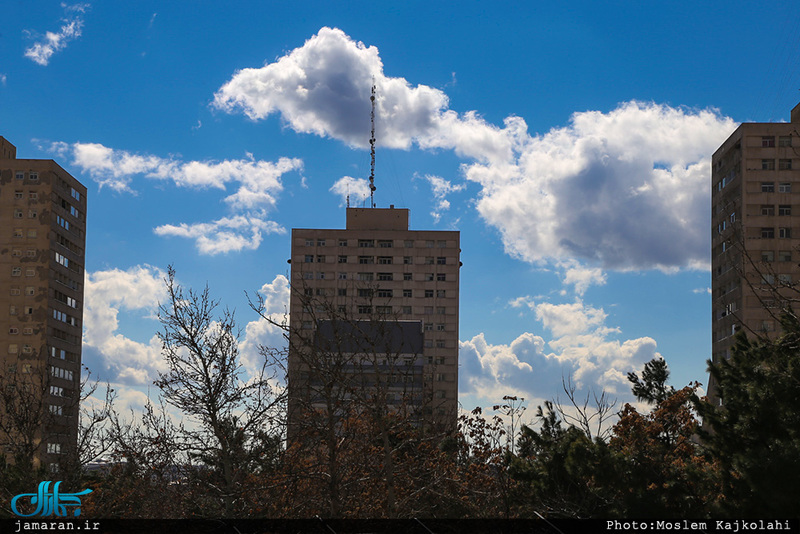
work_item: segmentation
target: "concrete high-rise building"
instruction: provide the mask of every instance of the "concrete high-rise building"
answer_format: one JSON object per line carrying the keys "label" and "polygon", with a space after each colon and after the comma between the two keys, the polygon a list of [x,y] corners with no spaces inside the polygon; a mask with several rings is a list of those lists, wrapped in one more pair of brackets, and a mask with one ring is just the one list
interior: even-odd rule
{"label": "concrete high-rise building", "polygon": [[[27,440],[34,448],[35,464],[55,465],[74,450],[77,436],[79,387],[80,383],[86,216],[86,188],[53,160],[17,159],[15,146],[0,136],[0,326],[0,374],[2,381],[4,406],[0,407],[4,427],[12,433],[0,431],[0,443],[7,458],[12,459],[21,442]],[[12,416],[34,419],[30,421],[10,422]]]}
{"label": "concrete high-rise building", "polygon": [[[742,123],[712,156],[712,361],[717,362],[730,356],[736,332],[743,329],[751,336],[774,337],[780,331],[779,316],[788,299],[796,299],[800,279],[800,133],[800,103],[791,112],[791,121],[787,123]],[[716,384],[709,382],[709,398],[716,400]]]}
{"label": "concrete high-rise building", "polygon": [[301,414],[310,409],[320,411],[327,410],[323,390],[329,362],[347,361],[340,371],[339,388],[355,388],[351,393],[338,392],[344,400],[358,395],[362,401],[372,395],[372,402],[385,403],[388,410],[402,406],[409,408],[417,424],[450,429],[455,427],[457,413],[460,240],[459,231],[409,231],[409,210],[389,208],[347,208],[345,229],[293,229],[291,240],[290,350],[288,364],[289,386],[289,436]]}

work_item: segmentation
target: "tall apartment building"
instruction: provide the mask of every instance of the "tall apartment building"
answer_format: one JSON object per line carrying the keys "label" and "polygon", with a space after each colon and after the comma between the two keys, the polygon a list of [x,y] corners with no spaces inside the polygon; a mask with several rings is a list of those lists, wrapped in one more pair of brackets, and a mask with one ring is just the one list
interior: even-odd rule
{"label": "tall apartment building", "polygon": [[[796,288],[800,280],[800,116],[800,103],[792,110],[790,123],[742,123],[712,156],[712,360],[716,362],[730,356],[735,333],[742,329],[750,335],[773,337],[780,332],[779,315],[788,298],[797,298]],[[716,386],[712,380],[709,386],[709,397],[715,399]]]}
{"label": "tall apartment building", "polygon": [[[0,411],[4,429],[11,429],[11,433],[0,431],[0,443],[7,458],[11,458],[24,435],[35,448],[35,464],[55,465],[74,449],[77,437],[79,385],[80,381],[86,214],[86,188],[52,160],[16,159],[16,147],[0,136],[0,326],[0,370],[4,401]],[[33,421],[34,425],[20,435],[20,422],[12,424],[10,410]]]}
{"label": "tall apartment building", "polygon": [[454,428],[457,414],[460,237],[458,231],[413,231],[408,226],[409,210],[389,208],[347,208],[345,229],[292,229],[291,248],[290,350],[288,363],[289,387],[289,437],[298,418],[306,410],[327,410],[321,390],[325,385],[324,368],[330,363],[346,361],[338,385],[359,390],[343,397],[374,394],[373,402],[386,403],[387,409],[410,408],[418,424]]}

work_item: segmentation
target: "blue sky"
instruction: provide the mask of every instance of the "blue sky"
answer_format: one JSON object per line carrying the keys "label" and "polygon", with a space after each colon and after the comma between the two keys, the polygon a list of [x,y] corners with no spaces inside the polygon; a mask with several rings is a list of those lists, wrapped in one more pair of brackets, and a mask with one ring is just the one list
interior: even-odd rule
{"label": "blue sky", "polygon": [[523,395],[533,405],[560,394],[562,375],[571,375],[582,389],[606,390],[623,401],[631,399],[624,376],[659,353],[671,365],[674,386],[706,380],[705,361],[710,355],[710,155],[741,121],[783,121],[800,98],[800,14],[791,3],[586,2],[496,5],[479,2],[330,3],[101,2],[78,4],[38,1],[8,1],[0,41],[0,131],[24,158],[54,158],[89,189],[83,359],[96,375],[115,384],[125,403],[139,406],[161,366],[154,316],[166,267],[174,263],[181,283],[199,288],[204,284],[236,312],[244,328],[241,351],[250,366],[257,360],[255,345],[280,343],[280,334],[249,313],[243,291],[262,291],[276,314],[284,310],[291,227],[343,227],[345,192],[357,206],[369,172],[369,90],[374,76],[378,91],[377,204],[411,208],[411,229],[459,229],[462,243],[460,389],[463,408],[493,404],[505,394]]}

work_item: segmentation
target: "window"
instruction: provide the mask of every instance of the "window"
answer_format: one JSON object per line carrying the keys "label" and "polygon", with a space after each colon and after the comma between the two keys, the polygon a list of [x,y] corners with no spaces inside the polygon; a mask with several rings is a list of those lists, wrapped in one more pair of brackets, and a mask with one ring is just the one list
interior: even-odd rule
{"label": "window", "polygon": [[778,254],[778,261],[783,262],[787,262],[792,261],[792,255],[791,251],[779,251]]}
{"label": "window", "polygon": [[775,168],[775,163],[774,159],[762,159],[761,162],[761,170],[774,170]]}
{"label": "window", "polygon": [[429,306],[425,306],[427,307],[424,307],[424,313],[425,315],[429,315],[433,314],[433,307]]}
{"label": "window", "polygon": [[24,344],[22,348],[22,352],[26,354],[30,354],[33,353],[33,349],[31,345],[27,344]]}
{"label": "window", "polygon": [[762,284],[766,284],[770,285],[774,284],[774,275],[770,274],[762,274],[762,281],[761,279]]}
{"label": "window", "polygon": [[413,257],[411,256],[404,256],[403,259],[403,263],[407,265],[409,264],[413,264]]}
{"label": "window", "polygon": [[763,322],[762,320],[761,331],[767,332],[770,332],[774,330],[774,326],[773,322],[768,320],[764,320]]}
{"label": "window", "polygon": [[446,308],[444,307],[437,307],[437,309],[436,313],[440,315],[442,315],[446,314]]}
{"label": "window", "polygon": [[786,227],[783,227],[779,228],[779,238],[791,238],[791,228]]}
{"label": "window", "polygon": [[342,247],[346,247],[348,243],[346,239],[339,239],[338,242],[338,246]]}
{"label": "window", "polygon": [[424,293],[424,297],[427,298],[433,298],[434,294],[434,291],[432,290],[425,290]]}
{"label": "window", "polygon": [[436,324],[436,330],[439,331],[444,331],[445,329],[445,324],[441,323],[437,323],[439,324]]}
{"label": "window", "polygon": [[54,415],[59,416],[63,414],[62,410],[62,406],[58,405],[49,405],[49,410],[52,415]]}
{"label": "window", "polygon": [[437,257],[437,264],[440,265],[445,265],[446,263],[446,257]]}
{"label": "window", "polygon": [[25,315],[33,315],[34,308],[31,306],[26,306],[24,309]]}
{"label": "window", "polygon": [[33,277],[36,275],[36,271],[35,268],[27,268],[26,271],[26,277]]}
{"label": "window", "polygon": [[358,306],[358,313],[361,314],[371,314],[372,312],[372,306]]}
{"label": "window", "polygon": [[781,147],[788,147],[792,146],[792,140],[791,136],[779,136],[778,145]]}
{"label": "window", "polygon": [[431,323],[425,323],[424,326],[424,331],[433,331],[433,324]]}
{"label": "window", "polygon": [[20,228],[15,228],[13,231],[13,237],[16,238],[22,238],[24,234],[23,235],[23,230]]}
{"label": "window", "polygon": [[428,265],[433,265],[434,263],[434,257],[425,257],[425,264]]}
{"label": "window", "polygon": [[15,178],[19,180],[23,180],[24,178],[24,172],[21,172],[19,171],[15,173]]}
{"label": "window", "polygon": [[71,196],[78,201],[80,201],[81,195],[80,197],[80,192],[76,190],[73,188],[71,188]]}
{"label": "window", "polygon": [[791,170],[792,168],[792,160],[790,159],[780,159],[779,162],[779,170]]}
{"label": "window", "polygon": [[18,328],[14,327],[10,327],[9,330],[9,334],[14,335],[18,334],[19,332]]}
{"label": "window", "polygon": [[403,289],[403,297],[406,298],[412,298],[412,290],[410,289]]}
{"label": "window", "polygon": [[12,305],[9,308],[9,315],[17,315],[17,311],[16,306]]}
{"label": "window", "polygon": [[775,145],[775,137],[773,136],[762,136],[761,141],[762,142],[761,146],[764,147],[774,147]]}
{"label": "window", "polygon": [[425,281],[433,281],[434,279],[434,273],[426,273],[425,276]]}
{"label": "window", "polygon": [[393,295],[393,291],[390,289],[378,289],[377,292],[377,296],[381,298],[391,298]]}
{"label": "window", "polygon": [[358,290],[358,296],[364,298],[368,298],[372,297],[373,293],[373,290],[369,288],[361,288],[359,289]]}
{"label": "window", "polygon": [[36,238],[37,236],[37,230],[35,229],[29,229],[27,232],[27,237],[30,238]]}
{"label": "window", "polygon": [[374,257],[370,256],[359,256],[358,259],[358,263],[361,264],[374,264]]}
{"label": "window", "polygon": [[768,263],[774,261],[774,252],[772,251],[762,251],[761,254],[761,260],[762,262],[766,262]]}
{"label": "window", "polygon": [[29,199],[34,200],[38,199],[38,192],[29,192]]}
{"label": "window", "polygon": [[427,339],[425,339],[424,342],[424,347],[427,348],[432,348],[433,346],[433,340]]}
{"label": "window", "polygon": [[304,291],[304,295],[307,296],[313,296],[313,289],[311,288],[305,288]]}
{"label": "window", "polygon": [[774,228],[761,228],[761,238],[764,239],[770,239],[774,238]]}
{"label": "window", "polygon": [[442,289],[438,289],[440,290],[436,290],[436,296],[439,298],[444,298],[446,295],[446,290]]}
{"label": "window", "polygon": [[412,307],[410,306],[403,306],[402,309],[402,314],[409,315],[412,313]]}
{"label": "window", "polygon": [[391,240],[378,240],[378,247],[381,248],[392,248],[393,246],[393,241]]}
{"label": "window", "polygon": [[36,209],[29,209],[28,213],[28,217],[31,218],[36,218],[38,215],[38,213]]}
{"label": "window", "polygon": [[778,215],[781,216],[790,216],[791,214],[791,206],[789,205],[779,205],[778,211]]}
{"label": "window", "polygon": [[444,273],[438,273],[437,276],[437,281],[441,281],[442,282],[446,281],[446,274]]}
{"label": "window", "polygon": [[324,239],[317,239],[316,243],[318,247],[319,246],[325,246],[326,244],[326,240]]}
{"label": "window", "polygon": [[65,220],[65,219],[58,215],[56,215],[56,220],[58,224],[67,230],[69,230],[69,222]]}
{"label": "window", "polygon": [[317,255],[316,258],[316,262],[319,263],[326,263],[326,257],[323,255]]}
{"label": "window", "polygon": [[338,288],[337,291],[337,295],[341,297],[343,297],[347,296],[347,289],[345,288]]}
{"label": "window", "polygon": [[51,356],[54,358],[58,358],[63,360],[66,359],[66,351],[62,349],[58,349],[55,347],[51,347]]}
{"label": "window", "polygon": [[23,213],[21,209],[15,209],[14,212],[14,218],[20,219],[23,218]]}
{"label": "window", "polygon": [[29,257],[35,257],[36,255],[36,250],[34,249],[30,249],[26,250],[26,256]]}
{"label": "window", "polygon": [[772,216],[774,216],[775,212],[774,207],[773,205],[761,205],[761,215]]}
{"label": "window", "polygon": [[11,276],[21,276],[21,271],[22,273],[21,267],[12,267],[11,274]]}
{"label": "window", "polygon": [[21,257],[22,255],[22,254],[21,250],[17,249],[14,249],[12,252],[12,256],[17,257]]}
{"label": "window", "polygon": [[312,255],[305,255],[304,258],[304,262],[307,263],[312,263],[314,259],[314,256]]}
{"label": "window", "polygon": [[8,353],[13,354],[19,353],[18,352],[18,345],[16,344],[9,344],[8,349]]}
{"label": "window", "polygon": [[405,240],[404,243],[404,247],[406,248],[410,248],[414,247],[414,241],[412,240]]}
{"label": "window", "polygon": [[312,239],[305,239],[305,245],[306,247],[310,247],[314,246],[314,240]]}
{"label": "window", "polygon": [[408,272],[404,273],[403,274],[403,280],[406,281],[412,281],[413,277],[412,273]]}
{"label": "window", "polygon": [[358,247],[363,248],[370,248],[374,247],[374,240],[370,240],[360,239],[358,241]]}
{"label": "window", "polygon": [[791,274],[779,274],[778,277],[779,282],[783,284],[791,284],[792,280],[792,278]]}
{"label": "window", "polygon": [[436,347],[439,348],[445,348],[445,340],[441,339],[440,340],[436,340]]}
{"label": "window", "polygon": [[313,272],[309,272],[311,271],[307,272],[304,272],[303,274],[303,278],[307,280],[309,280],[313,279]]}
{"label": "window", "polygon": [[57,252],[55,254],[55,260],[60,264],[66,267],[69,267],[69,259]]}
{"label": "window", "polygon": [[761,182],[761,192],[767,192],[769,193],[774,192],[774,182]]}
{"label": "window", "polygon": [[347,258],[349,258],[345,255],[339,255],[338,258],[338,263],[347,263]]}
{"label": "window", "polygon": [[392,307],[390,306],[377,306],[375,311],[379,314],[387,315],[392,313]]}
{"label": "window", "polygon": [[438,248],[446,248],[447,244],[446,240],[438,240],[437,243]]}
{"label": "window", "polygon": [[23,197],[23,191],[19,190],[18,190],[16,191],[15,192],[15,199],[22,199]]}
{"label": "window", "polygon": [[390,256],[379,256],[378,259],[378,263],[380,264],[387,265],[392,264],[393,260],[394,259]]}
{"label": "window", "polygon": [[38,181],[39,177],[38,176],[38,172],[34,172],[32,171],[30,172],[29,173],[29,180],[34,181]]}
{"label": "window", "polygon": [[316,274],[316,278],[322,280],[320,279],[325,279],[325,273],[323,272],[317,272]]}
{"label": "window", "polygon": [[426,247],[429,248],[433,248],[434,246],[434,241],[432,240],[426,240]]}
{"label": "window", "polygon": [[374,276],[373,273],[358,273],[357,278],[360,281],[372,281]]}
{"label": "window", "polygon": [[383,272],[385,273],[378,273],[376,278],[380,281],[392,281],[393,279],[393,273],[387,273]]}
{"label": "window", "polygon": [[784,193],[790,193],[791,191],[791,183],[779,183],[779,192]]}
{"label": "window", "polygon": [[10,295],[15,296],[19,296],[21,293],[19,287],[12,286],[10,289]]}
{"label": "window", "polygon": [[347,273],[345,272],[338,272],[337,278],[340,280],[346,280],[347,278]]}
{"label": "window", "polygon": [[50,454],[60,454],[61,452],[61,444],[57,443],[47,443],[47,453]]}
{"label": "window", "polygon": [[316,288],[315,291],[315,295],[318,296],[322,296],[322,297],[326,296],[326,290],[323,288]]}

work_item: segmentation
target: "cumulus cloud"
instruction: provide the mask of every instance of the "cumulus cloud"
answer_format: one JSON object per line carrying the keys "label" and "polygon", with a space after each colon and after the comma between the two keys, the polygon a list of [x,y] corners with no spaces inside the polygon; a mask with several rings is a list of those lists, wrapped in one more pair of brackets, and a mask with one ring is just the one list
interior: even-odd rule
{"label": "cumulus cloud", "polygon": [[460,387],[461,394],[475,396],[489,404],[508,394],[522,396],[528,399],[553,399],[561,393],[561,377],[570,377],[580,391],[605,391],[614,396],[630,396],[626,374],[631,371],[641,369],[647,361],[660,356],[654,340],[648,337],[624,340],[618,339],[621,330],[605,325],[606,315],[603,310],[586,305],[580,301],[567,304],[534,303],[529,297],[516,303],[519,307],[526,306],[535,311],[537,319],[554,335],[548,342],[543,336],[528,332],[524,333],[508,344],[493,345],[487,342],[483,333],[460,343],[459,359],[462,367]]}
{"label": "cumulus cloud", "polygon": [[112,381],[141,385],[151,383],[161,365],[161,346],[155,334],[146,343],[135,341],[119,333],[119,311],[138,313],[143,317],[154,318],[159,300],[165,298],[164,271],[148,265],[131,267],[125,271],[118,269],[86,273],[83,340],[85,351],[92,357],[99,359],[100,369],[113,375]]}
{"label": "cumulus cloud", "polygon": [[4,85],[5,86],[7,81],[7,77],[5,74],[1,73],[0,74],[0,84]]}
{"label": "cumulus cloud", "polygon": [[560,263],[559,267],[564,270],[563,281],[564,285],[572,285],[576,294],[582,297],[591,285],[604,285],[607,280],[606,274],[600,268],[594,267],[591,268],[580,265],[576,260]]}
{"label": "cumulus cloud", "polygon": [[290,288],[288,279],[282,275],[277,275],[272,282],[264,284],[258,292],[263,301],[264,308],[263,312],[270,320],[260,317],[256,320],[248,323],[245,328],[245,338],[240,345],[240,354],[247,370],[252,373],[264,363],[260,348],[266,348],[272,350],[282,350],[288,345],[284,335],[284,330],[269,321],[280,324],[288,323],[288,318],[290,295]]}
{"label": "cumulus cloud", "polygon": [[344,205],[350,200],[351,205],[357,205],[370,195],[369,183],[367,179],[361,178],[355,178],[348,176],[344,176],[335,182],[329,191],[333,193],[341,198],[341,204]]}
{"label": "cumulus cloud", "polygon": [[43,39],[26,49],[24,55],[36,63],[43,66],[47,66],[51,58],[55,53],[64,49],[70,41],[78,39],[81,35],[84,22],[83,15],[90,5],[86,4],[67,5],[61,4],[69,16],[62,19],[63,24],[58,32],[47,31]]}
{"label": "cumulus cloud", "polygon": [[216,161],[183,161],[151,155],[133,154],[127,151],[108,147],[98,143],[68,143],[56,142],[49,149],[63,157],[72,157],[72,163],[97,181],[102,187],[106,186],[118,191],[131,191],[130,184],[135,176],[142,175],[150,179],[169,180],[178,186],[184,187],[225,189],[228,183],[238,183],[237,191],[224,199],[233,207],[241,208],[270,207],[275,204],[275,195],[282,190],[281,177],[285,173],[302,170],[303,162],[295,158],[281,158],[275,163],[250,158],[244,159]]}
{"label": "cumulus cloud", "polygon": [[238,216],[222,218],[210,223],[181,224],[175,225],[168,224],[156,227],[154,231],[157,236],[173,236],[194,239],[198,251],[202,254],[212,255],[244,250],[256,250],[262,242],[262,233],[269,234],[273,233],[284,234],[286,230],[275,222],[249,215],[238,215]]}
{"label": "cumulus cloud", "polygon": [[[485,221],[499,231],[508,254],[533,263],[555,263],[578,259],[589,268],[624,270],[653,269],[708,268],[708,156],[735,127],[734,121],[713,110],[693,110],[643,102],[627,102],[606,113],[595,111],[574,113],[567,126],[555,128],[542,135],[531,135],[523,118],[508,116],[501,126],[490,124],[475,111],[460,113],[448,108],[448,97],[441,90],[385,75],[377,48],[353,40],[339,29],[323,28],[300,47],[264,67],[239,70],[215,93],[214,106],[227,112],[242,112],[255,121],[276,113],[294,131],[335,138],[353,146],[365,147],[369,138],[369,94],[373,77],[377,87],[378,143],[394,148],[448,149],[469,160],[461,168],[466,179],[482,186],[475,206]],[[602,273],[574,270],[564,278],[580,294],[588,285],[602,282]]]}
{"label": "cumulus cloud", "polygon": [[462,184],[454,185],[449,181],[441,177],[433,175],[425,175],[423,178],[429,183],[436,203],[431,215],[436,223],[439,221],[443,212],[450,208],[450,203],[447,197],[450,193],[461,191],[466,188],[466,184]]}

